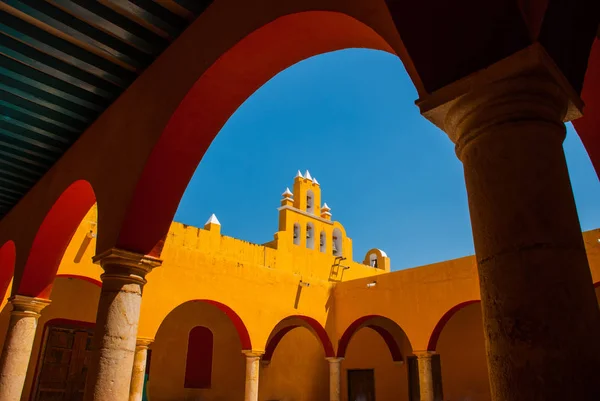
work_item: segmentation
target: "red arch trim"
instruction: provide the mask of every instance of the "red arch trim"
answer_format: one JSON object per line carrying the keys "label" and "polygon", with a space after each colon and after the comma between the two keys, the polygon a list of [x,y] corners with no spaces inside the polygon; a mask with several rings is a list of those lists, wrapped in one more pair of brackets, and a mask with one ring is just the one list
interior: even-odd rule
{"label": "red arch trim", "polygon": [[480,303],[480,300],[469,300],[456,305],[444,314],[440,320],[437,324],[432,333],[429,340],[427,350],[434,351],[436,350],[437,344],[442,331],[445,326],[455,313],[467,306],[476,303]]}
{"label": "red arch trim", "polygon": [[225,123],[240,105],[261,86],[279,72],[307,58],[324,53],[347,48],[371,48],[393,53],[393,49],[378,33],[360,21],[338,12],[311,11],[293,14],[278,18],[246,36],[218,59],[195,83],[177,108],[154,147],[137,184],[117,241],[117,247],[145,254],[156,256],[155,247],[167,232],[181,198],[198,164],[211,143]]}
{"label": "red arch trim", "polygon": [[[288,332],[299,327],[305,327],[315,334],[322,345],[326,357],[332,357],[335,355],[332,343],[326,331],[320,323],[311,317],[300,315],[295,315],[283,319],[277,326],[281,325],[283,322],[283,327],[273,334],[267,344],[262,360],[266,362],[270,361],[278,344]],[[289,325],[285,324],[289,321]]]}
{"label": "red arch trim", "polygon": [[37,232],[33,242],[17,289],[13,288],[13,293],[34,297],[45,298],[49,297],[55,276],[64,253],[75,231],[87,213],[96,201],[95,195],[92,187],[86,180],[79,180],[72,183],[60,196],[47,214]]}
{"label": "red arch trim", "polygon": [[580,137],[586,149],[598,176],[600,177],[600,40],[598,37],[593,43],[588,61],[588,66],[581,95],[582,99],[585,104],[583,117],[573,121],[573,125]]}
{"label": "red arch trim", "polygon": [[56,278],[70,278],[82,280],[90,283],[95,285],[99,287],[102,287],[102,282],[96,279],[90,277],[72,274],[58,274],[57,273]]}
{"label": "red arch trim", "polygon": [[403,356],[399,346],[391,333],[387,330],[382,327],[374,325],[369,325],[365,326],[375,331],[382,337],[388,348],[391,354],[393,361],[403,361]]}
{"label": "red arch trim", "polygon": [[232,309],[228,306],[217,301],[203,299],[205,300],[195,300],[191,302],[203,302],[212,305],[216,307],[227,315],[230,320],[234,325],[239,337],[241,345],[243,350],[252,350],[252,346],[250,336],[246,327],[240,316]]}
{"label": "red arch trim", "polygon": [[367,327],[377,332],[382,338],[386,344],[394,361],[402,361],[403,357],[399,346],[392,333],[383,327],[372,322],[373,318],[382,318],[392,322],[392,320],[379,315],[368,315],[357,319],[346,329],[341,338],[339,343],[337,356],[343,358],[346,356],[347,348],[354,334],[364,327]]}
{"label": "red arch trim", "polygon": [[3,297],[5,296],[7,291],[10,284],[11,279],[13,278],[16,258],[16,247],[14,241],[7,241],[0,249],[0,296]]}

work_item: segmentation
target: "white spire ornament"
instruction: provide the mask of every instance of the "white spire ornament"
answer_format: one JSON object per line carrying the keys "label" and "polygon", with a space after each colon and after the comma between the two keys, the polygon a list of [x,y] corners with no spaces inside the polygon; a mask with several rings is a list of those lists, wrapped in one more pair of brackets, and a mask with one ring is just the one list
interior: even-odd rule
{"label": "white spire ornament", "polygon": [[304,178],[305,178],[312,181],[312,178],[309,171],[307,169],[304,176]]}
{"label": "white spire ornament", "polygon": [[291,198],[292,198],[293,195],[289,188],[289,186],[282,195],[282,197],[286,199]]}
{"label": "white spire ornament", "polygon": [[205,224],[205,226],[209,224],[221,225],[215,214],[213,213],[209,219]]}

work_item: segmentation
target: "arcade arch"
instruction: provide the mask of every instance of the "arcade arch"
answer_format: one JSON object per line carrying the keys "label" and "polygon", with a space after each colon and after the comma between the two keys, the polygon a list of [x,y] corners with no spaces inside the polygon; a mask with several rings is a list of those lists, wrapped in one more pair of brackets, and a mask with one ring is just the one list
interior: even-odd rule
{"label": "arcade arch", "polygon": [[429,350],[437,352],[441,358],[441,364],[444,396],[450,399],[473,399],[485,401],[491,399],[482,318],[480,301],[474,300],[457,305],[448,311],[439,322],[430,339]]}
{"label": "arcade arch", "polygon": [[[149,369],[148,391],[156,401],[180,398],[201,397],[206,400],[229,399],[244,399],[245,359],[242,351],[252,349],[248,330],[239,316],[231,309],[225,305],[211,300],[195,300],[181,304],[170,312],[162,322],[150,347],[152,352],[151,365]],[[210,371],[211,383],[210,388],[185,388],[183,384],[191,372],[186,372],[186,367],[192,368],[197,365],[187,364],[190,334],[196,327],[202,327],[212,332],[213,348],[212,366]],[[152,376],[161,378],[161,380],[152,380]]]}
{"label": "arcade arch", "polygon": [[412,354],[412,347],[408,338],[400,326],[391,319],[378,315],[368,315],[355,320],[344,332],[338,344],[337,357],[344,358],[342,376],[342,393],[345,400],[349,396],[348,392],[353,385],[350,372],[359,369],[365,369],[373,370],[374,381],[373,386],[376,399],[388,397],[408,401],[408,378],[407,357]]}
{"label": "arcade arch", "polygon": [[320,323],[313,318],[301,315],[286,317],[275,326],[268,339],[262,361],[259,399],[292,399],[304,401],[319,399],[328,399],[329,389],[329,365],[326,359],[334,357],[334,349],[326,331]]}

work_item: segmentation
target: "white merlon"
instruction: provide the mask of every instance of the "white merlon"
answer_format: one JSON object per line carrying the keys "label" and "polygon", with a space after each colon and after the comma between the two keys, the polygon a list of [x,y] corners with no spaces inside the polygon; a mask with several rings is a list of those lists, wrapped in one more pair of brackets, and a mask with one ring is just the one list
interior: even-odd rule
{"label": "white merlon", "polygon": [[328,203],[324,203],[321,209],[323,211],[327,211],[331,210],[329,206],[326,204]]}
{"label": "white merlon", "polygon": [[296,176],[296,178],[304,178],[301,172],[300,171],[299,169]]}
{"label": "white merlon", "polygon": [[212,214],[208,221],[204,224],[206,225],[210,224],[221,225],[215,214]]}
{"label": "white merlon", "polygon": [[281,195],[285,198],[291,198],[293,195],[289,188],[286,188],[285,192]]}
{"label": "white merlon", "polygon": [[307,169],[304,176],[304,178],[305,178],[312,181],[312,178],[309,171]]}
{"label": "white merlon", "polygon": [[317,177],[313,178],[313,180],[312,180],[314,184],[319,185],[320,185],[316,178]]}

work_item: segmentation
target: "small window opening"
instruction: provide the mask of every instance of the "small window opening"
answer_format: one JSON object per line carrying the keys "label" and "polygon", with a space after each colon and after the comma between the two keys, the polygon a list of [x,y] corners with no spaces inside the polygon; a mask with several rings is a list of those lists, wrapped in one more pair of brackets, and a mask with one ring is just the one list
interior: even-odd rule
{"label": "small window opening", "polygon": [[371,267],[377,268],[378,266],[378,259],[376,254],[374,253],[373,253],[369,255],[369,263]]}
{"label": "small window opening", "polygon": [[320,235],[320,252],[325,253],[326,251],[326,235],[324,231],[322,231]]}
{"label": "small window opening", "polygon": [[297,223],[294,224],[293,235],[293,243],[296,245],[300,245],[300,225]]}
{"label": "small window opening", "polygon": [[341,256],[343,255],[342,248],[342,236],[340,231],[337,227],[333,232],[332,239],[332,247],[333,255],[336,256]]}
{"label": "small window opening", "polygon": [[307,202],[306,211],[309,213],[314,214],[314,206],[313,202],[314,198],[314,195],[311,189],[307,193]]}
{"label": "small window opening", "polygon": [[306,227],[306,244],[307,248],[312,249],[314,249],[314,240],[313,225],[312,223],[308,223]]}

